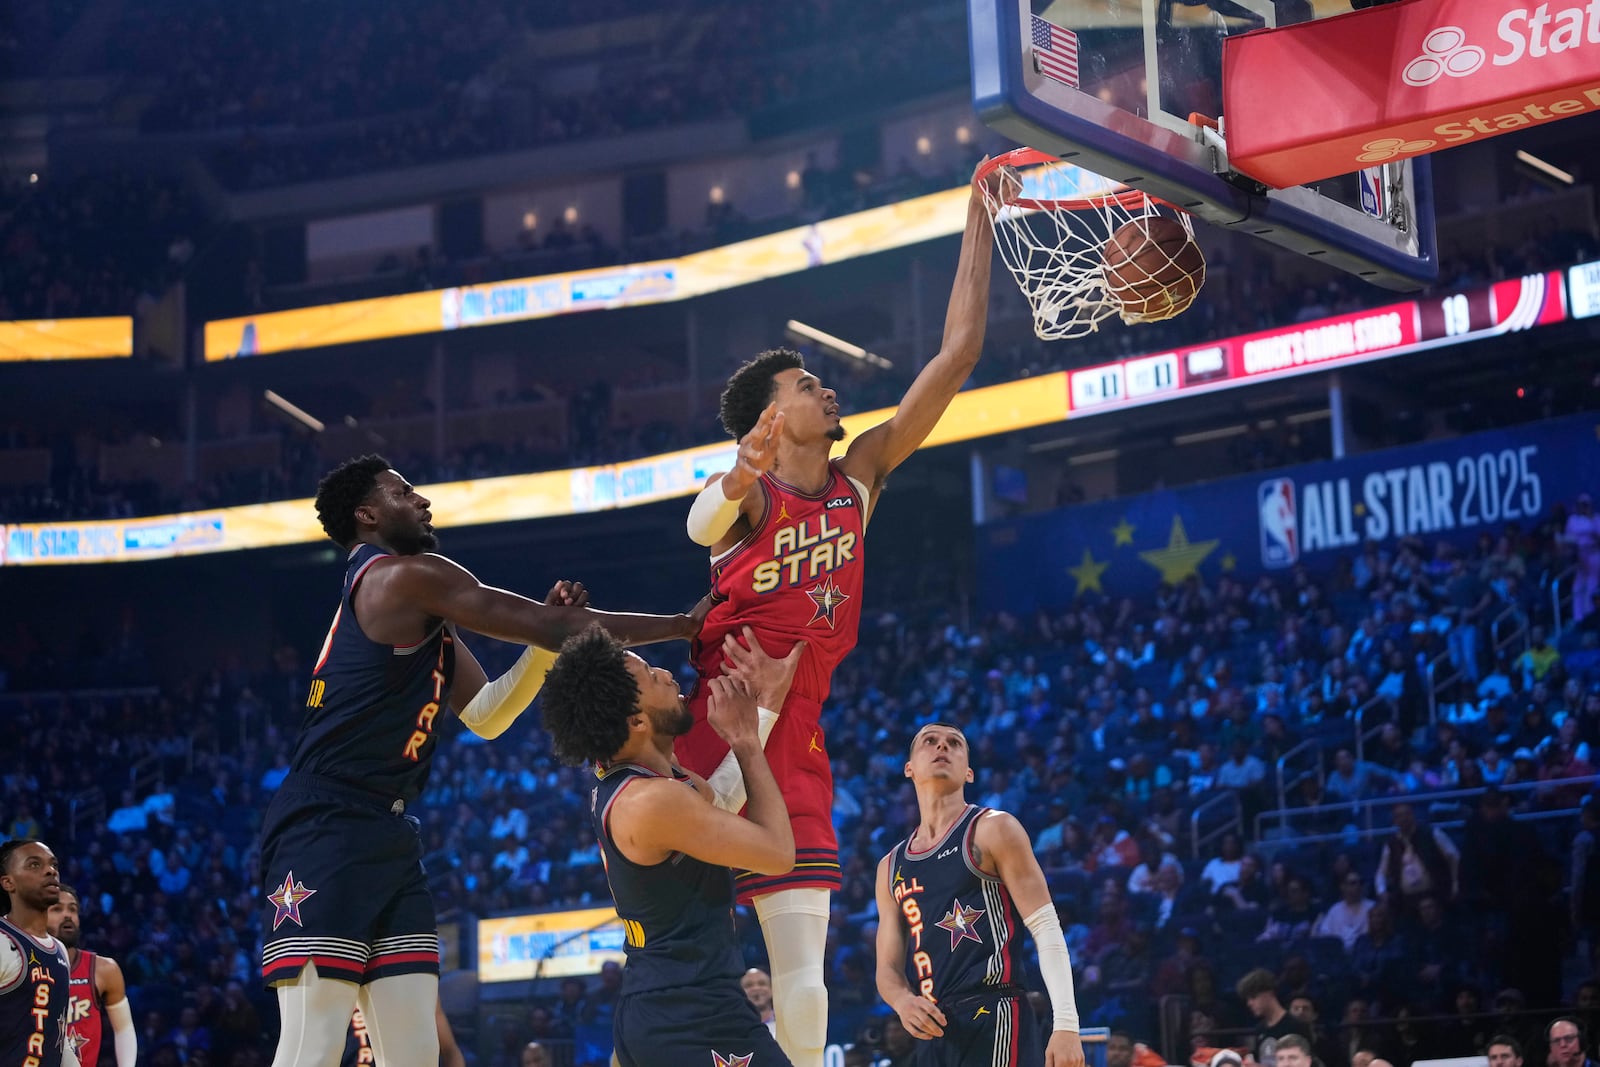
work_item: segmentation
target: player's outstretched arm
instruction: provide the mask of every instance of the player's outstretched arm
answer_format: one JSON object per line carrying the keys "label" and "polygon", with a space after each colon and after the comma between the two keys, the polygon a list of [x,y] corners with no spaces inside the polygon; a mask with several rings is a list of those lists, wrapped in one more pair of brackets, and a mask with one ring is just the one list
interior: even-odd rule
{"label": "player's outstretched arm", "polygon": [[[934,1002],[912,990],[902,968],[906,957],[906,932],[898,904],[894,899],[891,887],[891,853],[880,861],[877,872],[875,893],[878,918],[876,941],[876,985],[881,998],[897,1013],[908,1032],[917,1039],[928,1040],[942,1036],[947,1020]],[[907,922],[920,923],[922,919],[919,912],[914,920],[907,915]]]}
{"label": "player's outstretched arm", "polygon": [[724,473],[710,475],[692,505],[687,521],[687,532],[692,541],[720,552],[736,543],[750,527],[760,521],[765,504],[765,495],[758,488],[761,475],[770,470],[775,460],[784,420],[774,404],[767,405],[754,427],[739,440],[734,469]]}
{"label": "player's outstretched arm", "polygon": [[456,1039],[448,1019],[443,1010],[441,1002],[436,1001],[436,1026],[439,1042],[441,1067],[466,1067],[465,1057]]}
{"label": "player's outstretched arm", "polygon": [[373,567],[362,587],[364,596],[378,596],[378,610],[416,611],[498,639],[558,651],[565,640],[597,622],[626,646],[691,638],[698,633],[704,613],[660,615],[603,612],[585,607],[547,605],[508,591],[484,585],[464,568],[439,554],[394,557]]}
{"label": "player's outstretched arm", "polygon": [[964,233],[940,351],[919,373],[890,419],[864,432],[850,445],[842,464],[846,472],[875,489],[924,442],[978,363],[985,333],[988,310],[993,233],[981,192],[974,186],[969,202]]}
{"label": "player's outstretched arm", "polygon": [[137,1031],[127,996],[124,975],[116,961],[104,956],[97,956],[95,960],[95,981],[100,998],[112,1027],[116,1067],[135,1067],[137,1060]]}
{"label": "player's outstretched arm", "polygon": [[[506,672],[491,681],[467,644],[456,634],[456,670],[449,696],[450,705],[469,729],[486,740],[496,739],[531,705],[558,654],[532,645],[527,648]],[[589,600],[582,583],[558,581],[546,597],[546,606],[585,607]]]}
{"label": "player's outstretched arm", "polygon": [[722,811],[697,789],[683,789],[681,784],[657,778],[620,792],[610,816],[611,833],[625,856],[639,863],[658,862],[671,852],[681,852],[705,862],[771,875],[788,873],[794,866],[794,841],[787,808],[761,748],[757,732],[755,696],[748,686],[727,677],[708,680],[711,693],[707,719],[737,755],[748,793],[747,818]]}
{"label": "player's outstretched arm", "polygon": [[1033,937],[1054,1017],[1053,1032],[1046,1049],[1046,1067],[1085,1067],[1070,959],[1053,900],[1025,829],[1013,815],[993,810],[981,817],[974,835],[974,856],[981,869],[994,871],[1006,887]]}

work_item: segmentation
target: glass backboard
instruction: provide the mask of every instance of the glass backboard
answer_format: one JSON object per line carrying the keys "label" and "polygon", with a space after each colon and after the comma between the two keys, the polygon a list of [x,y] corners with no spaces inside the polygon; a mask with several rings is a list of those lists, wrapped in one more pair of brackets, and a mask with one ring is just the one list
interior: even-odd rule
{"label": "glass backboard", "polygon": [[1222,114],[1222,40],[1231,35],[1350,12],[1348,0],[969,0],[975,106],[984,123],[1007,137],[1168,201],[1213,225],[1236,230],[1318,259],[1389,289],[1415,289],[1435,279],[1437,273],[1430,163],[1425,157],[1303,187],[1274,190],[1230,170],[1226,153],[1226,116]]}

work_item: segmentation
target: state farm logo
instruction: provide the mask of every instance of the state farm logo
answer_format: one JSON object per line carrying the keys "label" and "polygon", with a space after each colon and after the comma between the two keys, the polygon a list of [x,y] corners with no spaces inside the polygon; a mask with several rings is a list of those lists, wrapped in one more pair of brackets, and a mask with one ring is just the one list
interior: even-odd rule
{"label": "state farm logo", "polygon": [[1429,151],[1437,147],[1438,141],[1430,139],[1422,139],[1408,140],[1396,137],[1387,137],[1368,142],[1362,146],[1363,151],[1356,159],[1365,164],[1380,163],[1402,156],[1409,156]]}
{"label": "state farm logo", "polygon": [[1487,53],[1480,47],[1466,44],[1466,32],[1458,26],[1441,26],[1431,31],[1423,40],[1422,54],[1408,63],[1402,73],[1402,78],[1409,86],[1422,87],[1432,84],[1444,76],[1465,77],[1479,70],[1487,60]]}

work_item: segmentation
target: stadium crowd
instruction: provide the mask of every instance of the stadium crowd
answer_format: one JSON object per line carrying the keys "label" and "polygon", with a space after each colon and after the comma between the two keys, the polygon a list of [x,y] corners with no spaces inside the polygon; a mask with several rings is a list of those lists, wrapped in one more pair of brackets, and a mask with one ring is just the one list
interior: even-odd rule
{"label": "stadium crowd", "polygon": [[[1298,571],[1248,584],[1224,576],[1134,597],[1091,597],[1025,618],[1001,614],[968,624],[935,610],[876,608],[827,705],[844,876],[830,927],[832,1037],[861,1046],[853,1062],[905,1063],[906,1038],[873,993],[873,865],[917,818],[901,768],[915,726],[934,717],[960,723],[972,740],[977,778],[968,799],[1015,812],[1031,832],[1067,931],[1083,1017],[1157,1047],[1163,1010],[1180,1012],[1178,1060],[1280,1025],[1281,1008],[1308,1026],[1323,1067],[1350,1067],[1364,1050],[1396,1063],[1480,1051],[1489,1034],[1509,1031],[1542,1064],[1544,1011],[1571,1002],[1591,1017],[1600,1005],[1588,951],[1600,944],[1600,866],[1593,747],[1600,744],[1600,636],[1590,624],[1548,641],[1545,585],[1563,566],[1555,513],[1537,527],[1509,530],[1460,558],[1416,541],[1363,549],[1326,576]],[[139,1020],[144,1063],[257,1065],[274,1009],[257,987],[259,900],[252,847],[263,806],[284,775],[311,651],[286,644],[176,680],[155,676],[132,618],[74,648],[46,648],[20,620],[1,655],[10,743],[0,761],[0,833],[51,839],[87,902],[86,944],[121,961]],[[587,818],[582,772],[558,766],[532,715],[492,745],[456,731],[441,747],[420,814],[441,919],[521,908],[604,904],[608,893]],[[562,1049],[562,1063],[604,1063],[618,976],[609,971],[592,984],[574,979],[524,1005],[482,1004],[486,1027],[467,1026],[477,1063],[511,1066],[530,1039]],[[1463,681],[1443,692],[1436,723],[1429,718],[1421,666],[1438,655],[1471,647]],[[1531,625],[1525,639],[1494,653],[1487,620],[1514,601]],[[1306,739],[1319,741],[1318,773],[1280,785],[1278,760]],[[1277,994],[1255,1021],[1234,989],[1241,980]],[[477,641],[492,674],[513,650]],[[760,931],[743,916],[748,958],[761,962]],[[1236,797],[1243,819],[1219,824],[1206,814],[1231,811]],[[1483,788],[1481,794],[1407,801],[1406,797]],[[1289,816],[1254,819],[1287,803]]]}

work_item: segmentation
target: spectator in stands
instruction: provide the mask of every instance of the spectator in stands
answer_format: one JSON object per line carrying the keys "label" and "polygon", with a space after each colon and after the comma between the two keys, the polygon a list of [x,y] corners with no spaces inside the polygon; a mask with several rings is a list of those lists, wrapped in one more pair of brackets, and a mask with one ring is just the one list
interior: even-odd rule
{"label": "spectator in stands", "polygon": [[1330,1035],[1324,1033],[1320,1023],[1320,1015],[1314,999],[1308,994],[1297,994],[1291,998],[1288,1007],[1290,1015],[1304,1024],[1310,1031],[1314,1062],[1326,1067],[1342,1067],[1342,1058],[1337,1044]]}
{"label": "spectator in stands", "polygon": [[1314,1060],[1312,1043],[1308,1038],[1299,1034],[1287,1034],[1278,1039],[1275,1054],[1276,1067],[1313,1067]]}
{"label": "spectator in stands", "polygon": [[1242,841],[1238,834],[1229,832],[1221,838],[1219,855],[1211,858],[1203,869],[1200,878],[1202,883],[1208,892],[1215,893],[1223,886],[1238,881],[1242,860],[1244,854]]}
{"label": "spectator in stands", "polygon": [[1413,806],[1407,803],[1395,806],[1392,815],[1395,832],[1385,841],[1374,881],[1379,895],[1396,890],[1409,909],[1424,895],[1433,894],[1453,901],[1459,890],[1459,850],[1441,829],[1419,825]]}
{"label": "spectator in stands", "polygon": [[1575,623],[1582,622],[1595,608],[1595,598],[1600,595],[1600,517],[1594,513],[1591,495],[1584,493],[1577,498],[1574,510],[1568,517],[1561,536],[1576,556],[1576,569],[1572,585],[1572,618]]}
{"label": "spectator in stands", "polygon": [[530,1041],[521,1049],[520,1062],[521,1067],[553,1067],[548,1049],[538,1041]]}
{"label": "spectator in stands", "polygon": [[1409,976],[1403,976],[1406,953],[1405,945],[1395,932],[1393,921],[1388,905],[1381,902],[1368,912],[1368,931],[1358,938],[1351,952],[1351,960],[1361,990],[1369,995],[1374,995],[1407,980]]}
{"label": "spectator in stands", "polygon": [[1488,1067],[1523,1067],[1523,1056],[1521,1043],[1513,1036],[1502,1034],[1497,1034],[1488,1041],[1483,1051]]}
{"label": "spectator in stands", "polygon": [[[1291,1035],[1298,1035],[1306,1044],[1304,1050],[1309,1062],[1309,1029],[1300,1021],[1290,1016],[1278,998],[1275,976],[1263,967],[1249,972],[1239,980],[1235,990],[1256,1021],[1256,1028],[1249,1041],[1249,1054],[1245,1060],[1245,1067],[1278,1067],[1276,1055],[1280,1040]],[[1309,1067],[1309,1063],[1295,1067]]]}
{"label": "spectator in stands", "polygon": [[1357,763],[1353,750],[1347,747],[1341,747],[1335,752],[1334,769],[1328,776],[1326,786],[1327,799],[1329,803],[1348,803],[1366,800],[1378,794],[1379,783],[1390,780],[1375,768],[1364,762]]}
{"label": "spectator in stands", "polygon": [[1375,903],[1365,896],[1365,884],[1362,875],[1354,870],[1349,870],[1342,876],[1339,887],[1340,899],[1328,908],[1317,921],[1314,931],[1316,936],[1339,938],[1347,952],[1351,951],[1360,937],[1367,932],[1369,917]]}
{"label": "spectator in stands", "polygon": [[1582,1026],[1576,1018],[1564,1016],[1549,1022],[1544,1033],[1549,1050],[1549,1067],[1592,1067],[1593,1061],[1588,1055],[1587,1044]]}
{"label": "spectator in stands", "polygon": [[1530,689],[1538,682],[1543,680],[1560,658],[1558,651],[1549,644],[1546,630],[1541,624],[1531,627],[1528,648],[1516,658],[1515,665],[1522,677],[1523,689]]}
{"label": "spectator in stands", "polygon": [[1237,880],[1220,886],[1213,899],[1216,906],[1222,909],[1232,909],[1238,911],[1261,911],[1266,909],[1269,903],[1269,890],[1261,874],[1260,861],[1253,854],[1246,854],[1240,861]]}
{"label": "spectator in stands", "polygon": [[1318,920],[1318,914],[1313,904],[1310,886],[1304,877],[1294,875],[1287,878],[1284,903],[1271,911],[1265,928],[1257,940],[1268,941],[1287,941],[1303,939],[1309,937]]}
{"label": "spectator in stands", "polygon": [[1153,893],[1157,891],[1156,878],[1158,870],[1171,869],[1181,886],[1183,874],[1182,864],[1174,854],[1165,850],[1164,843],[1154,835],[1147,832],[1139,837],[1140,864],[1130,873],[1126,888],[1131,893]]}

